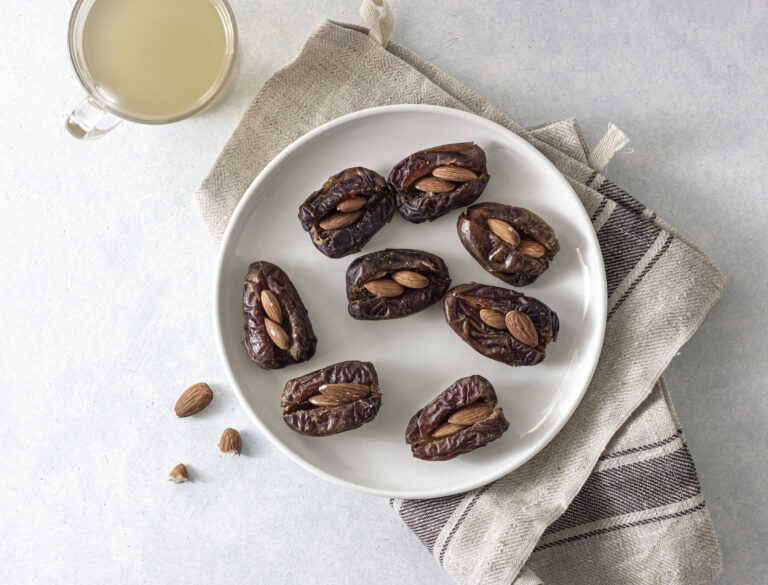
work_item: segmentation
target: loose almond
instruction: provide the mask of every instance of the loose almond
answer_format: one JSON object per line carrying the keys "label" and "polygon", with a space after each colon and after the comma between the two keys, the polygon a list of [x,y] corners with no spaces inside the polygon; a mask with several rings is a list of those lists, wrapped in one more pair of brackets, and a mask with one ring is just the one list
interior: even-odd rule
{"label": "loose almond", "polygon": [[395,282],[407,288],[419,289],[427,287],[429,284],[429,279],[423,275],[414,271],[406,270],[394,272],[390,276]]}
{"label": "loose almond", "polygon": [[323,384],[317,389],[321,394],[332,399],[341,400],[345,402],[349,402],[363,398],[370,394],[370,387],[364,384],[344,383],[336,384]]}
{"label": "loose almond", "polygon": [[464,182],[476,179],[477,175],[469,169],[456,166],[443,166],[435,169],[432,171],[433,176],[450,181]]}
{"label": "loose almond", "polygon": [[520,237],[518,233],[514,228],[514,227],[505,221],[491,217],[487,222],[489,230],[496,236],[505,242],[515,247],[520,243]]}
{"label": "loose almond", "polygon": [[336,207],[338,211],[347,213],[357,211],[363,207],[367,200],[363,197],[358,196],[350,199],[345,200],[339,203]]}
{"label": "loose almond", "polygon": [[489,326],[498,329],[506,329],[505,315],[498,311],[490,309],[481,309],[479,312],[480,319]]}
{"label": "loose almond", "polygon": [[327,216],[319,222],[319,227],[324,230],[329,231],[343,228],[351,225],[360,218],[362,212],[358,211],[347,213],[337,212]]}
{"label": "loose almond", "polygon": [[435,429],[431,434],[431,437],[435,439],[443,438],[454,434],[467,427],[463,425],[459,425],[448,422]]}
{"label": "loose almond", "polygon": [[527,256],[534,258],[540,258],[546,253],[546,249],[542,245],[535,241],[530,239],[520,240],[520,242],[516,249],[521,253]]}
{"label": "loose almond", "polygon": [[514,310],[508,312],[505,317],[506,326],[510,334],[518,341],[530,347],[535,347],[538,343],[538,333],[531,319],[525,314]]}
{"label": "loose almond", "polygon": [[268,317],[277,323],[282,323],[282,310],[276,295],[271,291],[266,289],[261,292],[260,298],[263,308]]}
{"label": "loose almond", "polygon": [[381,279],[370,281],[364,284],[364,287],[372,294],[383,297],[388,298],[400,296],[404,291],[404,287],[393,280],[388,278]]}
{"label": "loose almond", "polygon": [[425,192],[439,193],[451,191],[454,189],[455,185],[451,182],[432,176],[428,176],[423,178],[414,184],[414,187],[419,190]]}
{"label": "loose almond", "polygon": [[493,406],[489,404],[479,404],[477,405],[470,405],[455,412],[448,418],[448,423],[467,426],[470,426],[487,418],[493,413]]}
{"label": "loose almond", "polygon": [[214,394],[208,384],[201,382],[191,386],[182,393],[177,402],[174,408],[177,417],[181,418],[193,415],[201,411],[211,403]]}
{"label": "loose almond", "polygon": [[352,401],[350,400],[343,400],[332,397],[326,396],[322,394],[316,394],[308,398],[308,402],[316,406],[323,407],[331,407],[340,405]]}
{"label": "loose almond", "polygon": [[221,452],[239,455],[241,454],[242,446],[242,440],[238,431],[231,428],[226,428],[221,436],[218,446]]}
{"label": "loose almond", "polygon": [[268,335],[275,345],[281,349],[286,350],[290,347],[290,339],[286,331],[278,324],[270,318],[265,318],[264,321],[266,330]]}
{"label": "loose almond", "polygon": [[174,467],[171,471],[169,475],[168,480],[177,483],[182,483],[188,481],[188,473],[186,468],[184,464],[180,463]]}

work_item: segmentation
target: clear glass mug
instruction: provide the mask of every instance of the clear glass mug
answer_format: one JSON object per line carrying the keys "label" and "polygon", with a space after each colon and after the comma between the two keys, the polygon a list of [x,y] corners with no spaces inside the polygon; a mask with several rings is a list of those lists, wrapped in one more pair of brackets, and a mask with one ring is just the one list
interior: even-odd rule
{"label": "clear glass mug", "polygon": [[[88,95],[69,115],[65,123],[67,130],[77,138],[87,140],[100,138],[123,120],[147,124],[165,124],[191,117],[208,107],[220,96],[230,77],[236,61],[237,31],[234,16],[227,0],[197,0],[184,6],[188,8],[195,6],[198,14],[193,10],[181,10],[184,0],[76,0],[70,20],[68,38],[70,57],[76,73]],[[193,58],[201,48],[197,44],[187,45],[196,33],[206,33],[205,41],[210,41],[216,49],[216,55],[200,54],[210,76],[198,79],[189,79],[191,72],[200,77],[197,65],[184,67],[184,59]],[[188,95],[189,99],[174,102],[170,95],[196,88],[201,90]],[[221,30],[214,30],[211,15],[206,13],[208,5],[214,9],[220,21]],[[148,32],[145,39],[136,39],[135,34],[144,26]],[[150,95],[160,100],[156,109],[149,103]],[[167,35],[161,34],[158,27],[170,23]],[[129,44],[119,45],[121,35],[124,43],[136,42],[136,52]],[[174,22],[183,23],[187,29],[173,28]],[[139,45],[143,41],[155,43],[148,47]],[[169,79],[151,78],[165,73]],[[207,89],[200,83],[209,79]],[[216,65],[219,55],[222,59],[216,71]]]}

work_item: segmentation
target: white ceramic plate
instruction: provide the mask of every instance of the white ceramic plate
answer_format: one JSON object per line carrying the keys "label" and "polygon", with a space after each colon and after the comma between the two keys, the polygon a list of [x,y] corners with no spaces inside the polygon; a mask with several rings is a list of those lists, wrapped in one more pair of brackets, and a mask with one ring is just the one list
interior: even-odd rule
{"label": "white ceramic plate", "polygon": [[[454,494],[489,483],[523,464],[552,439],[576,408],[592,376],[602,345],[606,315],[606,284],[601,253],[588,216],[567,181],[544,156],[517,135],[483,118],[453,109],[419,105],[403,105],[369,109],[341,117],[306,134],[280,153],[256,178],[237,207],[223,239],[215,278],[214,320],[220,354],[233,389],[262,432],[291,459],[325,479],[369,493],[391,497],[424,498]],[[446,325],[440,303],[407,318],[378,322],[353,320],[346,311],[345,270],[356,255],[331,260],[316,250],[297,219],[298,206],[330,176],[347,167],[362,165],[387,176],[393,165],[414,151],[437,145],[473,140],[485,150],[490,181],[479,201],[495,201],[525,207],[542,216],[554,228],[562,249],[536,283],[518,290],[545,302],[560,315],[559,340],[547,348],[547,358],[538,366],[513,368],[481,356],[462,340]],[[306,306],[319,341],[316,355],[308,362],[269,372],[249,360],[243,345],[242,282],[250,262],[267,259],[283,268],[296,286]],[[475,451],[444,463],[415,460],[404,440],[405,427],[413,414],[456,379],[478,373],[492,381],[511,428],[500,439]],[[378,417],[357,430],[325,438],[304,437],[289,429],[281,419],[280,396],[285,381],[336,362],[354,359],[374,362],[383,396]],[[422,249],[440,255],[448,265],[453,285],[472,281],[507,286],[481,268],[464,249],[456,233],[457,210],[433,222],[414,225],[397,215],[368,244],[362,253],[393,247]]]}

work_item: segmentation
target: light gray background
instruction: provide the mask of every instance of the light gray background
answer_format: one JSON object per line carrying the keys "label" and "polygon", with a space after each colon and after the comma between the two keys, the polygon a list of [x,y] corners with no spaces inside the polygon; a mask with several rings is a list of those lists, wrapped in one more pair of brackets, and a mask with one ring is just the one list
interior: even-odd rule
{"label": "light gray background", "polygon": [[[67,58],[65,34],[70,4],[62,1],[5,0],[0,25],[0,353],[0,581],[4,583],[185,583],[448,584],[449,579],[383,501],[326,484],[287,460],[259,436],[227,387],[211,333],[211,285],[215,249],[190,204],[191,197],[251,98],[271,73],[295,55],[309,31],[324,16],[358,23],[358,1],[233,0],[241,35],[241,69],[226,99],[204,116],[168,127],[124,125],[98,143],[80,143],[66,135],[61,120],[81,92]],[[722,583],[765,584],[768,537],[766,435],[766,228],[768,61],[768,5],[764,2],[556,2],[401,0],[392,2],[398,21],[393,37],[482,93],[523,125],[576,116],[593,146],[612,120],[632,138],[630,149],[615,157],[607,173],[709,253],[730,279],[725,295],[669,368],[667,378],[696,462],[725,557]],[[217,396],[201,416],[177,420],[171,410],[179,391],[199,380],[209,380]],[[225,426],[241,428],[245,446],[243,457],[220,456],[215,445]],[[195,482],[178,486],[165,481],[168,470],[179,461],[187,462]]]}

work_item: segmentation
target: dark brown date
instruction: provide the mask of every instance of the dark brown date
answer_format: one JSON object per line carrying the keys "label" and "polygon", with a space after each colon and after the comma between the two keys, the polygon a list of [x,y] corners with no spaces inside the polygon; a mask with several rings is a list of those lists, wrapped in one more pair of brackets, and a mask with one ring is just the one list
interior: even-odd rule
{"label": "dark brown date", "polygon": [[285,386],[282,397],[283,419],[288,426],[301,434],[313,436],[323,436],[335,434],[357,428],[374,419],[381,405],[381,393],[378,387],[377,374],[372,362],[346,361],[335,364],[288,381]]}
{"label": "dark brown date", "polygon": [[482,355],[512,366],[528,366],[537,364],[545,358],[545,348],[548,343],[556,341],[559,329],[558,315],[541,301],[506,288],[471,283],[457,286],[447,293],[444,302],[445,317],[451,328],[467,343]]}
{"label": "dark brown date", "polygon": [[407,220],[414,223],[420,223],[427,220],[431,221],[455,209],[471,204],[481,195],[489,180],[486,167],[486,157],[483,149],[471,142],[448,144],[416,152],[400,162],[391,170],[388,181],[396,195],[398,211]]}
{"label": "dark brown date", "polygon": [[440,300],[450,285],[450,279],[446,265],[440,257],[420,250],[404,249],[387,249],[359,257],[352,262],[346,272],[346,285],[349,314],[356,319],[365,320],[380,320],[404,317],[422,310]]}
{"label": "dark brown date", "polygon": [[458,218],[457,227],[460,240],[466,249],[485,270],[504,281],[515,286],[522,286],[532,283],[548,268],[550,262],[559,250],[559,243],[551,227],[541,218],[527,209],[496,203],[481,203],[469,207]]}
{"label": "dark brown date", "polygon": [[302,362],[310,359],[315,353],[317,341],[306,309],[295,287],[284,271],[277,266],[267,261],[258,261],[251,264],[245,278],[243,293],[245,347],[251,359],[264,369],[278,369],[290,364]]}
{"label": "dark brown date", "polygon": [[456,381],[412,417],[407,427],[405,438],[416,458],[433,461],[450,459],[478,448],[498,438],[510,427],[504,416],[502,408],[497,407],[497,398],[492,384],[485,378],[479,375],[472,375]]}
{"label": "dark brown date", "polygon": [[298,216],[304,230],[309,232],[316,248],[331,258],[338,258],[361,250],[378,230],[391,220],[395,207],[395,201],[393,193],[383,177],[371,170],[361,167],[353,167],[345,170],[329,178],[321,189],[312,193],[300,207]]}

